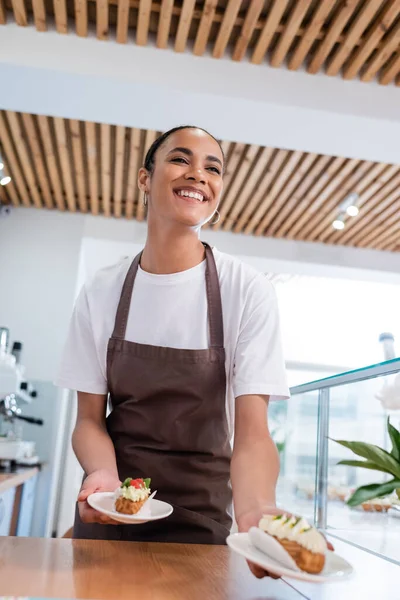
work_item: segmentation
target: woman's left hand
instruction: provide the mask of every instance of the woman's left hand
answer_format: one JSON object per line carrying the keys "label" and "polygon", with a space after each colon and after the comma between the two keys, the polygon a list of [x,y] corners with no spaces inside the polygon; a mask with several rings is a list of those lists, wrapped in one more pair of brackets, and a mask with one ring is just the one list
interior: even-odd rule
{"label": "woman's left hand", "polygon": [[[291,512],[275,506],[265,505],[261,508],[255,508],[239,516],[237,520],[239,532],[248,532],[251,527],[258,527],[259,522],[263,515],[266,514],[280,515],[281,514],[292,515]],[[260,579],[266,577],[270,577],[274,579],[279,579],[280,577],[276,575],[249,561],[247,561],[250,569],[253,574],[256,577]],[[329,550],[334,550],[333,545],[327,540],[327,545]]]}

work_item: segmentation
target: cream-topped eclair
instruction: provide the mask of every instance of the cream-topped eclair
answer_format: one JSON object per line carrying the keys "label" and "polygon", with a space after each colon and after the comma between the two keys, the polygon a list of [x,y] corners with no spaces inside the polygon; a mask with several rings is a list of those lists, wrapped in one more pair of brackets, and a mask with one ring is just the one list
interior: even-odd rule
{"label": "cream-topped eclair", "polygon": [[327,543],[323,535],[315,528],[311,526],[304,518],[285,515],[264,515],[259,523],[259,528],[267,534],[275,538],[290,555],[300,569],[309,573],[316,574],[320,573],[323,569],[325,564],[325,557],[327,550]]}

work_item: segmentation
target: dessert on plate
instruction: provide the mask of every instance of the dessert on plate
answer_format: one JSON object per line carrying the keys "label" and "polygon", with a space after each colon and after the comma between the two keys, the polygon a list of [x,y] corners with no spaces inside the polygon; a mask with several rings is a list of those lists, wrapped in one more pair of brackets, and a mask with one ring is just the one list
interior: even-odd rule
{"label": "dessert on plate", "polygon": [[311,574],[320,574],[324,567],[327,548],[327,543],[324,537],[317,529],[313,527],[303,518],[283,514],[279,515],[264,515],[259,524],[259,528],[266,534],[273,537],[288,553],[295,562],[299,569]]}
{"label": "dessert on plate", "polygon": [[149,478],[144,479],[140,478],[139,479],[127,478],[115,492],[115,510],[120,513],[131,515],[137,514],[148,499],[151,492],[150,487],[151,479]]}

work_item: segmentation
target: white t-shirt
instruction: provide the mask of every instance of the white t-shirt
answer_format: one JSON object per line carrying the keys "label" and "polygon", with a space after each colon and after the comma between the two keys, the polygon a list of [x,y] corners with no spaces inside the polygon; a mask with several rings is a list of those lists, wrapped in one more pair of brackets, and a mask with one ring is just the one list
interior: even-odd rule
{"label": "white t-shirt", "polygon": [[[281,343],[277,302],[274,288],[264,275],[238,260],[213,249],[220,283],[223,313],[227,385],[226,409],[231,436],[234,423],[234,398],[249,394],[270,395],[272,400],[289,398]],[[184,349],[206,349],[209,345],[205,272],[206,263],[204,262],[186,271],[169,275],[148,274],[139,267],[134,286],[126,333],[126,340],[143,344]],[[75,305],[56,385],[74,390],[96,394],[107,394],[106,363],[107,343],[113,332],[116,313],[123,283],[132,259],[127,257],[115,265],[100,270],[83,286]]]}

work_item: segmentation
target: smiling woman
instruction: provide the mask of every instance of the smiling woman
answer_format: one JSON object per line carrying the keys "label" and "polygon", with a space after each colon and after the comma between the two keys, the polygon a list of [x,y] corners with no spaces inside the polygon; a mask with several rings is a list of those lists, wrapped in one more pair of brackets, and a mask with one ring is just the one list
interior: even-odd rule
{"label": "smiling woman", "polygon": [[[183,126],[171,130],[158,138],[150,148],[146,156],[144,168],[139,171],[139,187],[144,193],[146,198],[151,198],[149,205],[149,222],[158,216],[163,219],[172,217],[186,226],[200,227],[210,220],[216,211],[220,201],[223,188],[223,180],[224,156],[221,146],[215,138],[202,129],[191,126]],[[198,203],[205,203],[201,208]]]}
{"label": "smiling woman", "polygon": [[[224,544],[232,524],[231,510],[232,492],[239,529],[246,532],[275,501],[275,486],[279,468],[277,452],[268,431],[266,405],[270,398],[288,398],[280,338],[278,312],[273,287],[262,274],[200,241],[200,227],[214,217],[223,193],[224,154],[216,139],[200,128],[186,126],[170,130],[153,143],[138,176],[138,184],[148,205],[148,234],[144,249],[133,261],[127,260],[99,272],[82,289],[73,314],[58,383],[78,391],[78,415],[73,437],[74,450],[86,474],[78,499],[74,532],[74,537],[216,544]],[[150,477],[158,498],[174,506],[173,514],[165,520],[139,525],[118,525],[89,506],[87,499],[91,493],[115,491],[124,479]],[[108,394],[112,411],[106,419]]]}

